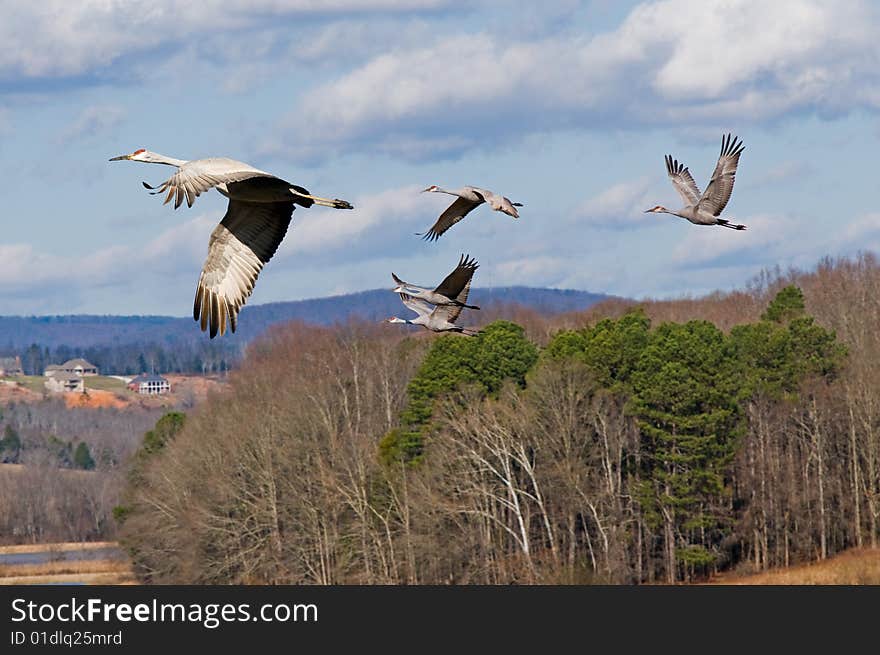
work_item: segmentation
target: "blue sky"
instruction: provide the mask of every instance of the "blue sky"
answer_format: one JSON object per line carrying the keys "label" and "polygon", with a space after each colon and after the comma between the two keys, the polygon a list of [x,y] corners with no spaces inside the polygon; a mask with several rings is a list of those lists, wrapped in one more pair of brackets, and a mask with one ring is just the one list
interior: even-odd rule
{"label": "blue sky", "polygon": [[[110,164],[107,158],[143,147],[184,160],[221,155],[245,161],[323,195],[351,200],[356,210],[298,209],[284,243],[261,275],[249,304],[313,297],[390,285],[390,271],[421,284],[439,281],[466,251],[481,261],[475,286],[518,284],[584,289],[636,297],[670,297],[738,287],[766,266],[810,267],[822,256],[880,249],[880,213],[875,206],[880,80],[880,14],[872,2],[714,0],[641,2],[369,0],[84,1],[7,4],[0,30],[0,172],[4,193],[0,253],[0,314],[188,314],[210,232],[224,214],[226,200],[214,191],[175,212],[144,191],[139,182],[161,183],[173,169],[127,162]],[[665,174],[663,158],[668,152],[688,165],[702,189],[716,161],[722,132],[739,134],[746,146],[726,216],[749,225],[748,232],[696,227],[674,217],[641,213],[656,203],[677,208],[679,200]],[[481,207],[431,245],[412,234],[427,229],[452,198],[417,192],[432,183],[451,188],[469,183],[495,190],[525,204],[518,221]]]}

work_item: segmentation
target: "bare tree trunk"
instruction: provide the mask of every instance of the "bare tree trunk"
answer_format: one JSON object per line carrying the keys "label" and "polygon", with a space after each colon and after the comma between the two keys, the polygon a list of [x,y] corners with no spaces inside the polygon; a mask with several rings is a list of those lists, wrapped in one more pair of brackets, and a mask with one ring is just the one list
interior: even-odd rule
{"label": "bare tree trunk", "polygon": [[853,524],[856,546],[860,548],[862,544],[861,507],[861,493],[859,481],[860,476],[859,455],[857,447],[856,426],[852,405],[850,403],[849,407],[850,431],[851,477],[854,512]]}
{"label": "bare tree trunk", "polygon": [[817,460],[817,480],[818,484],[820,525],[820,559],[823,560],[827,558],[828,551],[827,546],[827,525],[825,501],[825,468],[824,447],[815,398],[811,399],[811,415],[813,427],[813,435]]}

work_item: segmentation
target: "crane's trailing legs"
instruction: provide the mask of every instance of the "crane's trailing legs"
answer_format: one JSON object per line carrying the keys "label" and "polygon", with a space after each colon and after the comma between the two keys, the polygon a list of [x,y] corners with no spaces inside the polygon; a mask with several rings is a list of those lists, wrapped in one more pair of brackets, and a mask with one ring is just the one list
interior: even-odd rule
{"label": "crane's trailing legs", "polygon": [[328,199],[308,194],[300,193],[291,188],[290,192],[294,195],[312,200],[314,202],[319,205],[339,209],[353,209],[353,206],[347,201],[339,199]]}

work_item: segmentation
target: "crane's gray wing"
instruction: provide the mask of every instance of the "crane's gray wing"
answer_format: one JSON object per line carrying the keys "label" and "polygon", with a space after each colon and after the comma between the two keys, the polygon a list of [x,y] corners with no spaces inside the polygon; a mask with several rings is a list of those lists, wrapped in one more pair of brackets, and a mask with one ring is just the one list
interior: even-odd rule
{"label": "crane's gray wing", "polygon": [[233,333],[236,329],[238,313],[252,292],[258,276],[263,267],[272,257],[286,234],[294,208],[293,202],[264,203],[252,203],[230,199],[226,215],[213,232],[209,241],[208,254],[200,276],[194,301],[193,316],[200,324],[203,331],[210,329],[210,338],[225,334],[227,318]]}
{"label": "crane's gray wing", "polygon": [[141,183],[155,194],[167,193],[163,204],[167,204],[173,199],[175,209],[179,208],[185,197],[188,207],[191,207],[197,197],[203,193],[221,184],[229,184],[257,177],[279,179],[272,175],[252,167],[242,162],[224,158],[208,158],[188,162],[182,166],[167,180],[155,188],[145,182]]}
{"label": "crane's gray wing", "polygon": [[479,266],[475,259],[463,254],[456,268],[440,283],[434,291],[439,294],[451,299],[455,299],[468,284]]}
{"label": "crane's gray wing", "polygon": [[434,224],[422,237],[428,241],[433,241],[437,239],[454,224],[461,220],[471,211],[481,203],[459,197],[444,211]]}
{"label": "crane's gray wing", "polygon": [[[459,305],[448,305],[446,306],[439,306],[434,310],[437,315],[444,318],[451,323],[455,323],[464,308]],[[454,299],[463,305],[467,303],[467,301],[474,271],[476,266],[471,271],[464,285],[457,294]]]}
{"label": "crane's gray wing", "polygon": [[668,174],[673,185],[683,200],[686,206],[692,206],[698,203],[701,195],[697,185],[687,167],[673,159],[671,155],[667,155],[665,159]]}
{"label": "crane's gray wing", "polygon": [[700,199],[698,208],[709,212],[716,217],[720,215],[728,202],[733,190],[736,172],[740,156],[744,148],[742,142],[728,134],[722,140],[721,152],[711,179]]}
{"label": "crane's gray wing", "polygon": [[421,316],[425,316],[430,315],[434,308],[423,300],[415,298],[405,293],[398,293],[404,305]]}
{"label": "crane's gray wing", "polygon": [[402,280],[398,277],[392,271],[391,275],[395,283],[400,286],[412,286]]}

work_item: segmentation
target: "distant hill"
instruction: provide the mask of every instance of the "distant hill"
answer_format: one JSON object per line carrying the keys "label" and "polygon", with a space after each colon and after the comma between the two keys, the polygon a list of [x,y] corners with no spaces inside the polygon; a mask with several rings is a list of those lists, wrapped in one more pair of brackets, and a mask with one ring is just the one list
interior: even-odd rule
{"label": "distant hill", "polygon": [[[153,316],[68,315],[62,316],[0,317],[0,353],[18,351],[34,343],[53,349],[63,345],[76,349],[150,343],[172,347],[207,339],[190,317]],[[223,337],[226,347],[239,347],[262,333],[271,325],[292,320],[298,320],[325,325],[343,322],[355,317],[375,322],[391,315],[409,316],[396,295],[384,288],[357,293],[313,299],[248,306],[242,310],[237,334]],[[586,309],[610,296],[584,291],[514,286],[472,290],[471,299],[485,309],[498,304],[515,303],[545,314],[553,314]]]}

